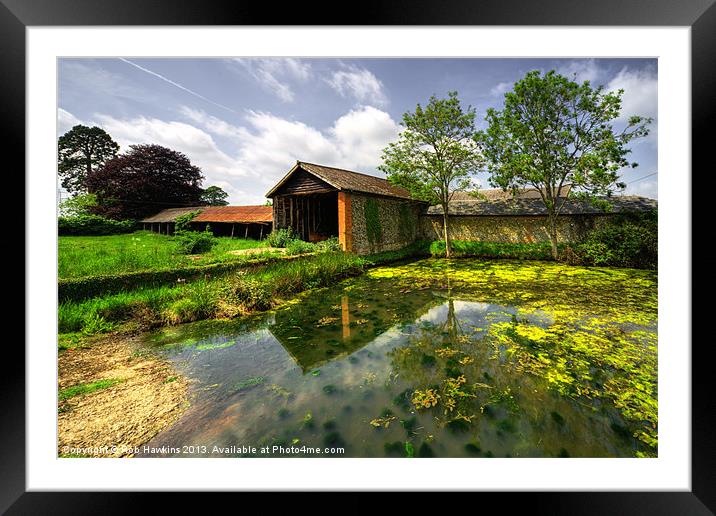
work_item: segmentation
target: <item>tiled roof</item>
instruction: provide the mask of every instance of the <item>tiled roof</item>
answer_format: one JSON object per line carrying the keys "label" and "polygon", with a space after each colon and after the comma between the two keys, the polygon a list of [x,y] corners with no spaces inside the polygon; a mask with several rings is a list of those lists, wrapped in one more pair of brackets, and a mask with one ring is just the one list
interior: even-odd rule
{"label": "tiled roof", "polygon": [[408,199],[412,199],[409,191],[404,188],[394,185],[382,178],[357,172],[299,161],[284,178],[265,195],[269,198],[290,176],[294,171],[300,168],[316,176],[338,190],[350,191]]}
{"label": "tiled roof", "polygon": [[[529,199],[492,200],[460,200],[452,201],[449,205],[448,211],[450,215],[463,216],[469,215],[476,216],[523,216],[546,215],[547,211],[542,199],[527,198]],[[618,196],[607,199],[612,206],[610,213],[618,213],[648,211],[657,208],[657,200],[636,196]],[[605,213],[602,209],[586,200],[572,199],[567,199],[559,214],[596,214]],[[427,211],[427,215],[442,215],[444,210],[439,206],[430,206]]]}
{"label": "tiled roof", "polygon": [[206,208],[205,206],[200,206],[198,207],[193,207],[171,208],[165,209],[154,215],[146,218],[140,221],[146,223],[157,223],[174,222],[177,217],[193,211],[202,210]]}
{"label": "tiled roof", "polygon": [[204,209],[201,214],[194,218],[192,222],[214,222],[237,223],[270,223],[273,219],[273,210],[271,206],[212,206]]}
{"label": "tiled roof", "polygon": [[[518,189],[515,194],[510,190],[506,190],[499,189],[490,189],[480,190],[476,192],[458,191],[454,192],[452,196],[452,201],[475,200],[507,200],[515,198],[520,199],[541,199],[539,191],[535,188]],[[571,185],[566,185],[561,188],[560,197],[568,196],[571,189]]]}

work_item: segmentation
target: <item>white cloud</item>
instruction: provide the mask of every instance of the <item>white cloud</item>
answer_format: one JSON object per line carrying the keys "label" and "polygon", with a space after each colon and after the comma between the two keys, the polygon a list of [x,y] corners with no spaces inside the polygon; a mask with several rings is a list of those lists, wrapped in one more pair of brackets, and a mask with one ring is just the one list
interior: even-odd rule
{"label": "white cloud", "polygon": [[658,182],[652,178],[649,180],[637,181],[631,184],[628,184],[624,192],[627,195],[636,195],[656,199],[658,198]]}
{"label": "white cloud", "polygon": [[361,171],[373,168],[380,164],[381,150],[398,135],[399,125],[387,113],[372,107],[365,106],[351,111],[337,119],[330,128],[322,132],[301,122],[285,120],[270,114],[251,112],[248,117],[249,127],[241,139],[239,155],[244,166],[256,170],[266,186],[270,187],[281,178],[296,160],[301,160]]}
{"label": "white cloud", "polygon": [[348,66],[341,70],[334,71],[330,78],[325,79],[330,86],[343,97],[353,97],[361,103],[382,106],[388,103],[383,84],[373,73],[366,69],[359,68],[354,66]]}
{"label": "white cloud", "polygon": [[381,163],[381,152],[388,142],[393,141],[401,129],[388,113],[369,106],[365,106],[350,112],[336,120],[330,132],[342,156],[357,168],[376,167]]}
{"label": "white cloud", "polygon": [[510,82],[501,82],[496,85],[490,90],[490,95],[497,97],[501,96],[512,89],[514,83]]}
{"label": "white cloud", "polygon": [[179,112],[185,117],[198,124],[210,133],[225,137],[236,137],[242,134],[240,128],[230,124],[225,121],[213,116],[209,115],[203,111],[190,108],[186,106],[181,106]]}
{"label": "white cloud", "polygon": [[644,143],[656,146],[658,139],[658,81],[656,70],[649,68],[638,70],[631,70],[625,67],[607,85],[606,89],[612,91],[623,89],[621,114],[617,121],[623,124],[627,123],[629,117],[635,115],[653,118],[652,122],[649,126],[650,133],[647,137],[632,141],[632,146]]}
{"label": "white cloud", "polygon": [[57,135],[58,137],[64,134],[76,125],[81,124],[87,125],[71,113],[61,108],[58,108],[57,129]]}
{"label": "white cloud", "polygon": [[[124,119],[102,114],[95,114],[89,124],[101,126],[120,144],[122,153],[132,144],[157,144],[171,148],[186,154],[192,162],[201,168],[205,177],[204,186],[217,185],[229,193],[229,201],[233,204],[264,204],[264,194],[299,160],[312,162],[370,173],[380,162],[381,150],[398,136],[400,128],[388,113],[367,105],[354,109],[340,117],[328,128],[320,130],[298,121],[288,120],[268,113],[248,111],[245,125],[235,125],[201,111],[184,106],[179,111],[188,121],[168,121],[144,117]],[[58,116],[66,125],[78,120],[66,110],[58,110]],[[224,136],[221,149],[213,136]]]}
{"label": "white cloud", "polygon": [[621,119],[626,120],[629,116],[637,115],[657,118],[658,98],[658,84],[656,72],[650,69],[636,70],[630,70],[625,67],[609,82],[607,89],[611,91],[623,89],[624,93],[622,99],[622,112]]}
{"label": "white cloud", "polygon": [[120,119],[98,113],[94,118],[97,124],[107,131],[121,146],[120,152],[126,152],[129,145],[138,144],[157,144],[185,153],[192,163],[200,167],[205,178],[204,186],[215,184],[224,185],[233,202],[252,203],[263,202],[263,196],[244,196],[244,190],[238,186],[254,181],[251,170],[242,168],[237,160],[220,149],[210,134],[192,125],[177,121],[165,121],[154,118],[139,117],[128,119]]}
{"label": "white cloud", "polygon": [[305,81],[311,77],[312,73],[311,65],[307,62],[292,58],[236,58],[231,61],[240,65],[256,80],[266,89],[270,91],[284,102],[293,102],[295,94],[289,83],[290,80]]}
{"label": "white cloud", "polygon": [[565,76],[570,79],[576,79],[577,82],[581,83],[588,80],[594,86],[599,85],[599,79],[603,78],[603,71],[594,59],[581,59],[571,61],[558,68],[557,72],[560,74]]}

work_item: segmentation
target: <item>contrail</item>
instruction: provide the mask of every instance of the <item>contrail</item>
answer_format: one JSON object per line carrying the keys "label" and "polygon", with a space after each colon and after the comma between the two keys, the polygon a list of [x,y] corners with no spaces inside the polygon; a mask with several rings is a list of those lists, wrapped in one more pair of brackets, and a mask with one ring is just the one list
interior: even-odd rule
{"label": "contrail", "polygon": [[233,113],[238,113],[235,110],[214,101],[194,91],[159,74],[141,66],[127,59],[119,57],[118,59],[134,67],[160,79],[192,95],[216,106],[227,110]]}

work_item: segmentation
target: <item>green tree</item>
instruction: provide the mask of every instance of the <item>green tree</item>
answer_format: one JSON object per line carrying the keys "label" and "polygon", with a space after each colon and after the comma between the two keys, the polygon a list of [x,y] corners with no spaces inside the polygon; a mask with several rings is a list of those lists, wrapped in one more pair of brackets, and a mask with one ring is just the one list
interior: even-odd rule
{"label": "green tree", "polygon": [[58,171],[62,185],[69,193],[81,193],[86,192],[86,178],[93,171],[98,169],[107,161],[116,156],[120,146],[114,141],[109,134],[99,127],[89,127],[82,125],[76,125],[58,139]]}
{"label": "green tree", "polygon": [[580,84],[551,70],[543,75],[538,71],[532,71],[514,85],[513,90],[505,94],[504,109],[488,109],[486,119],[489,128],[476,134],[476,139],[487,161],[491,184],[506,190],[534,186],[539,192],[547,210],[549,234],[553,258],[557,258],[557,220],[567,197],[558,195],[564,185],[571,184],[573,192],[595,201],[611,195],[614,188],[624,188],[624,184],[620,182],[618,172],[622,167],[637,167],[626,159],[629,152],[628,143],[636,138],[646,136],[651,119],[639,116],[630,116],[621,131],[615,131],[613,124],[620,116],[623,91],[605,92],[602,85],[595,88],[587,81]]}
{"label": "green tree", "polygon": [[84,194],[77,194],[61,202],[59,206],[60,216],[67,217],[75,217],[83,215],[88,215],[92,213],[92,208],[97,206],[97,199],[96,195],[89,193]]}
{"label": "green tree", "polygon": [[89,192],[96,194],[98,205],[92,209],[93,213],[116,220],[132,219],[137,220],[156,213],[165,208],[199,206],[202,190],[200,186],[203,176],[200,169],[192,164],[185,154],[162,146],[142,144],[144,145],[131,145],[127,151],[108,161],[104,166],[93,172],[87,177],[87,187]]}
{"label": "green tree", "polygon": [[449,232],[449,203],[454,191],[472,188],[470,177],[482,165],[479,150],[474,138],[475,132],[475,110],[470,106],[463,110],[457,92],[449,92],[447,100],[431,96],[425,109],[419,103],[414,112],[405,112],[401,123],[405,128],[400,134],[398,141],[389,144],[382,152],[383,164],[378,168],[386,173],[389,181],[408,189],[414,197],[441,206],[443,210],[443,228],[447,257],[451,256],[452,251]]}
{"label": "green tree", "polygon": [[206,205],[211,206],[225,206],[229,204],[227,200],[229,195],[221,188],[217,186],[210,186],[204,190],[201,195],[201,202]]}

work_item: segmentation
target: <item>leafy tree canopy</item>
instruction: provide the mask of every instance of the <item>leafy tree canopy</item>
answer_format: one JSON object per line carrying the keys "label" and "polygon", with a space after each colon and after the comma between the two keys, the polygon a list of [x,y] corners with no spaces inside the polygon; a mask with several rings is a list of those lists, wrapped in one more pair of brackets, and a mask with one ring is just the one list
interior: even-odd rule
{"label": "leafy tree canopy", "polygon": [[614,125],[621,113],[623,90],[605,92],[603,86],[592,87],[588,80],[580,84],[553,71],[543,74],[538,71],[532,71],[514,85],[513,90],[505,94],[503,110],[487,109],[488,129],[478,132],[475,139],[487,160],[491,185],[507,190],[530,187],[538,189],[547,208],[553,252],[556,258],[556,219],[567,197],[558,195],[564,185],[572,184],[572,190],[586,197],[609,196],[615,188],[624,188],[624,184],[619,182],[619,169],[638,166],[627,160],[629,141],[648,135],[648,125],[652,119],[634,115],[628,118],[621,131],[615,130]]}
{"label": "leafy tree canopy", "polygon": [[98,214],[115,219],[140,219],[166,208],[194,206],[200,205],[202,190],[200,186],[203,177],[200,169],[192,164],[185,154],[162,146],[161,145],[131,145],[129,151],[110,160],[101,168],[91,173],[87,179],[88,190],[97,196],[98,206],[92,210]]}
{"label": "leafy tree canopy", "polygon": [[383,164],[378,168],[387,174],[388,180],[409,190],[415,198],[443,206],[444,214],[444,234],[446,241],[446,254],[450,255],[448,211],[447,206],[454,191],[470,189],[472,185],[470,177],[481,166],[481,158],[475,139],[475,111],[472,107],[462,108],[457,92],[448,93],[448,98],[442,99],[432,96],[424,109],[419,103],[414,112],[404,113],[401,124],[405,128],[400,134],[398,141],[389,144],[383,151]]}
{"label": "leafy tree canopy", "polygon": [[84,194],[77,194],[61,202],[59,208],[60,216],[67,217],[74,217],[82,215],[87,215],[91,214],[93,209],[97,206],[97,197],[93,194],[88,193]]}
{"label": "leafy tree canopy", "polygon": [[75,125],[72,129],[60,137],[58,141],[58,171],[62,185],[69,193],[81,193],[86,192],[86,179],[89,174],[100,167],[108,160],[116,156],[120,146],[113,140],[109,134],[99,127],[89,127],[82,125]]}
{"label": "leafy tree canopy", "polygon": [[202,204],[210,206],[225,206],[229,204],[227,200],[228,198],[228,193],[221,188],[217,186],[210,186],[202,191],[201,200]]}

